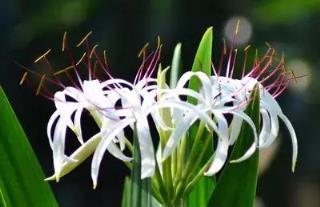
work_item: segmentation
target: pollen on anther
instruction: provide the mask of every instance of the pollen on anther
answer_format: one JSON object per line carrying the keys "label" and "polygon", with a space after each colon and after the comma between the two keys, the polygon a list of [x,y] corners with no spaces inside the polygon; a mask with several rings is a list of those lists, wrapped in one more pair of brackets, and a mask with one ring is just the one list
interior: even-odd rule
{"label": "pollen on anther", "polygon": [[106,51],[105,49],[103,52],[104,61],[105,65],[108,65],[107,62],[108,64]]}
{"label": "pollen on anther", "polygon": [[66,45],[67,32],[64,32],[62,44],[62,51],[65,51]]}
{"label": "pollen on anther", "polygon": [[51,51],[51,49],[48,50],[42,55],[37,58],[34,62],[35,63],[39,62],[39,61],[48,55]]}
{"label": "pollen on anther", "polygon": [[[86,55],[86,52],[84,52],[80,59],[78,61],[75,65],[78,66],[83,60]],[[90,56],[91,58],[91,55]]]}
{"label": "pollen on anther", "polygon": [[90,31],[90,32],[86,34],[84,38],[76,45],[76,47],[80,47],[88,38],[92,33],[92,31]]}
{"label": "pollen on anther", "polygon": [[72,66],[69,66],[54,73],[53,72],[53,76],[59,75],[73,68],[75,66],[70,65]]}
{"label": "pollen on anther", "polygon": [[98,46],[98,44],[94,45],[94,46],[91,51],[89,55],[90,59],[91,58],[95,51]]}
{"label": "pollen on anther", "polygon": [[28,73],[26,72],[25,71],[19,83],[19,85],[22,85],[26,79]]}
{"label": "pollen on anther", "polygon": [[149,43],[148,41],[142,48],[139,52],[138,55],[139,59],[143,54],[145,56],[146,51],[147,47],[148,49]]}
{"label": "pollen on anther", "polygon": [[252,45],[249,45],[245,47],[244,50],[245,52],[249,50],[251,46]]}
{"label": "pollen on anther", "polygon": [[46,77],[45,73],[44,75],[42,75],[37,89],[36,94],[37,95],[39,95],[43,84],[45,79],[45,75]]}

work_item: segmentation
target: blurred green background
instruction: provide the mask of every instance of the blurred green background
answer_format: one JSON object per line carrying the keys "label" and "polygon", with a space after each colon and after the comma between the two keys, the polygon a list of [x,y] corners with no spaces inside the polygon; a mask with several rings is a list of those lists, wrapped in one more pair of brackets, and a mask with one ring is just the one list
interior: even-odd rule
{"label": "blurred green background", "polygon": [[[202,34],[208,26],[214,26],[214,62],[219,56],[222,38],[232,37],[235,20],[241,19],[241,29],[237,43],[240,48],[250,44],[257,48],[264,47],[266,41],[285,54],[288,66],[298,75],[307,75],[291,85],[286,93],[280,97],[280,103],[295,127],[299,140],[300,153],[296,173],[290,174],[291,144],[287,132],[283,131],[280,141],[267,151],[263,152],[261,171],[258,188],[257,207],[320,207],[320,141],[319,137],[320,97],[319,67],[320,63],[320,0],[264,0],[256,1],[250,0],[236,1],[226,0],[222,1],[202,0],[195,1],[169,0],[121,0],[109,1],[87,0],[49,0],[45,1],[35,0],[24,1],[20,0],[3,0],[0,5],[0,83],[5,89],[39,159],[47,176],[52,173],[52,163],[51,152],[46,136],[46,125],[50,115],[54,110],[54,103],[44,98],[35,96],[32,87],[19,87],[19,80],[24,71],[15,61],[32,68],[33,60],[49,48],[54,49],[49,59],[60,65],[59,52],[63,32],[68,31],[71,44],[76,44],[88,31],[93,30],[92,41],[98,43],[100,48],[107,48],[112,75],[132,80],[139,65],[137,54],[146,41],[155,42],[158,34],[164,43],[161,63],[169,65],[175,43],[179,42],[183,43],[183,63],[185,71],[190,68],[196,48]],[[107,154],[101,172],[98,189],[93,191],[90,176],[90,160],[58,183],[51,183],[61,207],[79,206],[120,206],[122,183],[123,178],[128,172],[124,165]]]}

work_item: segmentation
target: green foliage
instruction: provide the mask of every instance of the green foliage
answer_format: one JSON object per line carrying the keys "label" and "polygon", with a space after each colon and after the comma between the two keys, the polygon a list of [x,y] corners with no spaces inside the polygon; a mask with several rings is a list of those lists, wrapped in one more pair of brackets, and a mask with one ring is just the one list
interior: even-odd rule
{"label": "green foliage", "polygon": [[151,189],[151,179],[149,178],[141,179],[141,156],[139,147],[138,140],[136,133],[134,133],[133,142],[133,163],[131,173],[131,182],[130,186],[131,194],[130,202],[128,206],[129,207],[151,207],[152,205],[151,198],[152,200]]}
{"label": "green foliage", "polygon": [[[218,181],[208,206],[213,207],[253,207],[256,192],[258,164],[259,154],[258,149],[250,158],[242,162],[238,163],[228,163],[225,167]],[[233,160],[237,159],[242,156],[251,145],[253,141],[253,133],[251,128],[247,123],[243,123],[241,131],[230,156],[229,160]],[[259,129],[259,118],[260,114],[259,109],[260,104],[259,97],[259,89],[257,85],[251,95],[251,101],[246,110],[246,112],[251,118],[255,124],[256,128]]]}
{"label": "green foliage", "polygon": [[198,182],[193,189],[193,191],[188,195],[187,202],[187,206],[190,207],[206,207],[209,200],[214,189],[214,183],[212,178],[210,177],[202,177]]}
{"label": "green foliage", "polygon": [[[194,60],[192,68],[192,71],[196,72],[197,71],[201,71],[208,75],[209,77],[211,74],[212,52],[212,48],[213,36],[212,27],[209,27],[204,34],[199,44]],[[194,78],[190,80],[189,84],[189,88],[197,91],[201,88],[199,81],[195,78]],[[195,103],[196,103],[195,99],[190,97],[188,97],[188,102]]]}
{"label": "green foliage", "polygon": [[181,53],[181,43],[178,43],[175,48],[174,50],[173,57],[171,65],[170,76],[170,86],[171,88],[175,87],[180,76],[181,68],[182,68]]}
{"label": "green foliage", "polygon": [[[201,71],[205,73],[209,76],[211,75],[212,52],[213,38],[212,26],[206,30],[200,42],[193,62],[192,71]],[[188,206],[200,206],[198,207],[206,206],[206,203],[211,195],[215,185],[215,176],[203,178],[195,185],[193,190],[187,197]],[[195,154],[199,155],[202,154],[202,151],[205,150],[204,155],[201,164],[204,165],[210,158],[214,152],[213,143],[213,137],[212,133],[208,132],[207,130],[203,130],[200,141],[196,145],[197,149]],[[190,130],[189,136],[187,138],[187,145],[191,146],[195,145],[194,140],[197,135],[200,124],[196,123]],[[195,90],[199,90],[201,86],[199,82],[196,78],[192,78],[189,83],[189,88]],[[195,104],[196,100],[188,96],[188,101]],[[193,147],[187,147],[187,149],[191,149]],[[203,146],[209,146],[204,149]],[[200,170],[200,166],[197,170]]]}
{"label": "green foliage", "polygon": [[34,153],[20,124],[2,88],[0,86],[0,165],[0,206],[7,207],[57,207],[58,205],[48,184],[44,180],[44,175]]}

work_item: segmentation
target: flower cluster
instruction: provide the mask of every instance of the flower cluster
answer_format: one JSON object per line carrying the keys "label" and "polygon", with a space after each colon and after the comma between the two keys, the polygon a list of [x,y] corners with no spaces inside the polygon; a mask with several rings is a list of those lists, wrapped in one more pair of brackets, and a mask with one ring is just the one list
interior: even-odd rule
{"label": "flower cluster", "polygon": [[[96,47],[90,47],[86,36],[77,46],[86,45],[87,51],[78,62],[72,60],[72,65],[55,74],[66,73],[69,78],[71,72],[75,74],[76,79],[73,86],[66,86],[57,80],[49,79],[63,88],[54,94],[53,99],[56,109],[49,120],[47,130],[48,137],[53,154],[54,168],[54,175],[47,180],[58,180],[76,167],[92,154],[91,175],[95,188],[101,163],[106,150],[112,155],[128,164],[133,159],[125,153],[127,148],[132,152],[132,139],[127,137],[128,131],[134,131],[137,136],[141,155],[141,179],[153,176],[157,170],[162,176],[165,172],[162,165],[167,160],[180,155],[177,150],[183,147],[183,142],[186,136],[194,125],[215,135],[217,144],[212,157],[204,167],[204,175],[210,176],[219,172],[226,162],[229,148],[237,141],[243,123],[247,123],[253,131],[253,143],[242,156],[230,162],[240,162],[246,160],[259,148],[266,148],[274,142],[279,132],[279,118],[283,121],[290,133],[293,147],[292,170],[294,170],[297,157],[297,141],[295,132],[289,120],[283,113],[275,98],[283,92],[291,78],[285,69],[283,58],[274,66],[275,51],[270,47],[262,58],[256,58],[249,71],[245,62],[239,79],[234,77],[235,72],[237,51],[231,48],[225,65],[223,57],[219,68],[212,67],[214,75],[209,75],[202,72],[187,72],[182,75],[174,87],[169,87],[165,81],[166,70],[159,70],[157,80],[151,77],[158,65],[161,48],[160,43],[154,52],[147,57],[143,49],[144,60],[133,83],[121,79],[113,78],[109,73],[106,60],[102,61],[97,54]],[[255,90],[259,90],[260,110],[260,122],[261,130],[257,130],[256,126],[251,117],[246,114],[245,110],[251,100],[251,93]],[[98,132],[90,138],[84,138],[82,132],[83,128],[81,119],[83,112],[89,112],[99,128]],[[74,132],[80,144],[79,148],[70,155],[65,154],[66,130]],[[94,73],[94,65],[99,67],[107,74],[108,80],[100,80]],[[81,61],[88,70],[88,76],[84,79],[80,77],[79,66]],[[154,141],[150,124],[155,124],[160,139],[159,144]],[[198,90],[190,89],[187,84],[196,79],[200,86]],[[46,54],[36,61],[46,60]],[[224,75],[221,71],[226,64]],[[65,41],[62,50],[66,50]],[[47,92],[42,85],[42,92]],[[249,48],[245,48],[246,55]]]}

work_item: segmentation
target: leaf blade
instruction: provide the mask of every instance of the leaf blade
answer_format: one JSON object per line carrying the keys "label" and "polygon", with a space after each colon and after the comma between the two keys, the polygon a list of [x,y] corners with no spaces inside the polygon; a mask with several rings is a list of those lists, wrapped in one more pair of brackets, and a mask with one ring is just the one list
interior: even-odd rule
{"label": "leaf blade", "polygon": [[2,202],[9,207],[13,206],[25,206],[40,207],[44,206],[53,207],[57,207],[58,205],[50,188],[48,183],[44,182],[44,175],[28,140],[2,88],[0,86],[0,121],[1,123],[0,128],[0,187]]}
{"label": "leaf blade", "polygon": [[[257,149],[256,152],[248,159],[242,162],[238,163],[228,163],[225,167],[221,175],[218,180],[217,184],[210,200],[207,206],[232,207],[254,207],[254,202],[256,190],[258,174],[257,175],[258,168],[258,164],[259,154]],[[233,150],[230,156],[229,160],[233,160],[239,158],[246,150],[252,143],[253,138],[253,134],[251,128],[247,123],[243,123],[241,131],[239,136],[236,142]],[[252,119],[258,131],[259,128],[259,118],[260,114],[259,109],[259,88],[256,86],[251,95],[251,101],[246,110],[246,112]]]}

